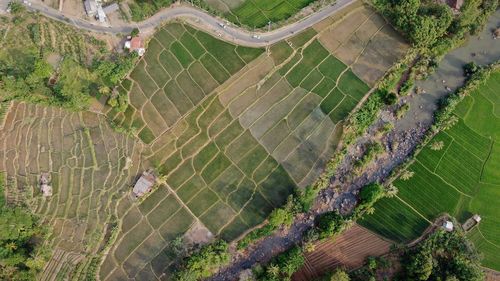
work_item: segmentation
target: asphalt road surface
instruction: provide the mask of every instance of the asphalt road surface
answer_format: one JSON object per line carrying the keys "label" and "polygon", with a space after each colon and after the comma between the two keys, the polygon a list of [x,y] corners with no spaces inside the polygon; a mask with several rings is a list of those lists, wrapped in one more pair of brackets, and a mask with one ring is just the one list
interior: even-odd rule
{"label": "asphalt road surface", "polygon": [[[58,10],[48,7],[40,2],[36,1],[29,1],[30,5],[25,4],[28,10],[40,12],[42,14],[53,19],[68,23],[78,28],[91,31],[115,34],[126,34],[131,32],[133,28],[138,28],[142,31],[150,31],[166,21],[178,18],[187,18],[197,26],[214,35],[233,42],[240,45],[257,47],[271,44],[292,36],[337,12],[355,1],[356,0],[339,0],[334,4],[329,5],[303,19],[280,28],[269,32],[257,33],[238,27],[228,24],[223,20],[195,7],[180,5],[174,7],[163,9],[153,16],[141,22],[112,26],[104,26],[92,23],[82,19],[65,15]],[[0,6],[6,6],[10,0],[0,0]],[[225,27],[219,25],[223,23]]]}

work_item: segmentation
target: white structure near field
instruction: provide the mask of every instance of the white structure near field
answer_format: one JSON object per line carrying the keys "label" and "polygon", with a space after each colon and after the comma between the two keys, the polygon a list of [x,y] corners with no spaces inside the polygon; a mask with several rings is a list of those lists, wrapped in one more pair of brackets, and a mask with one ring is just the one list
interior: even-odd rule
{"label": "white structure near field", "polygon": [[144,171],[140,178],[138,179],[133,188],[133,194],[137,197],[141,197],[145,194],[149,192],[150,192],[156,181],[156,177],[154,175],[151,171]]}
{"label": "white structure near field", "polygon": [[128,36],[126,42],[125,40],[124,48],[130,50],[128,51],[132,52],[136,51],[139,56],[143,56],[145,52],[145,49],[143,40],[139,37],[134,37]]}
{"label": "white structure near field", "polygon": [[51,175],[48,173],[41,173],[39,181],[40,189],[44,197],[48,197],[52,196],[52,187],[49,185],[51,180]]}
{"label": "white structure near field", "polygon": [[447,220],[447,222],[446,220],[443,224],[443,228],[447,231],[453,231],[454,227],[453,222]]}
{"label": "white structure near field", "polygon": [[102,2],[99,0],[84,0],[84,6],[88,17],[93,17],[97,20],[102,23],[105,23],[107,19],[107,15],[116,11],[119,10],[119,6],[117,3],[113,3],[109,5],[104,7],[102,6]]}
{"label": "white structure near field", "polygon": [[466,232],[470,230],[475,226],[480,223],[481,219],[481,218],[478,214],[474,214],[471,218],[467,219],[465,222],[462,226],[462,227]]}

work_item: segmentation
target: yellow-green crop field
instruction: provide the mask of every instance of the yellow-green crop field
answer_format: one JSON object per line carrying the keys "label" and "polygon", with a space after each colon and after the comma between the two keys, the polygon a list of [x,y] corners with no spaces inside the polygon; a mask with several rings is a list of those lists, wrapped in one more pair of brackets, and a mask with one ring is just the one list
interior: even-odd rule
{"label": "yellow-green crop field", "polygon": [[[405,242],[418,237],[431,221],[440,215],[446,213],[453,215],[462,223],[474,214],[479,214],[483,220],[468,234],[484,256],[483,265],[496,270],[500,270],[500,261],[498,253],[500,249],[500,222],[499,209],[494,202],[500,195],[500,145],[498,140],[500,136],[499,104],[500,90],[500,71],[495,71],[487,82],[465,98],[454,112],[460,121],[450,129],[439,133],[430,142],[417,156],[415,163],[408,168],[415,174],[412,178],[406,181],[399,179],[394,183],[400,190],[396,199],[385,199],[375,205],[376,212],[362,220],[362,224],[390,239],[401,242]],[[432,148],[433,143],[442,143],[443,147],[438,150]]]}

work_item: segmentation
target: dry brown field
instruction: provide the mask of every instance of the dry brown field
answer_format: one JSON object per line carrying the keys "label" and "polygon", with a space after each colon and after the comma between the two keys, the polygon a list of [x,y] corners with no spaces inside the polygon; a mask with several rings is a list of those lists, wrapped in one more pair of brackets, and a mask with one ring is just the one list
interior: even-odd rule
{"label": "dry brown field", "polygon": [[308,281],[313,280],[332,270],[340,266],[350,270],[358,268],[364,264],[366,257],[373,256],[380,256],[389,253],[392,243],[376,235],[372,232],[358,225],[355,225],[340,235],[340,236],[317,243],[314,251],[306,254],[305,259],[305,265],[297,272],[293,276],[292,281]]}
{"label": "dry brown field", "polygon": [[485,276],[485,281],[500,281],[500,272],[488,269],[485,269],[485,273],[486,277]]}
{"label": "dry brown field", "polygon": [[358,1],[339,13],[322,21],[314,26],[315,31],[322,33],[319,37],[320,42],[333,54],[344,63],[351,66],[354,73],[371,86],[384,75],[385,71],[401,57],[407,50],[409,46],[404,40],[389,24],[386,20],[372,9],[364,5]]}

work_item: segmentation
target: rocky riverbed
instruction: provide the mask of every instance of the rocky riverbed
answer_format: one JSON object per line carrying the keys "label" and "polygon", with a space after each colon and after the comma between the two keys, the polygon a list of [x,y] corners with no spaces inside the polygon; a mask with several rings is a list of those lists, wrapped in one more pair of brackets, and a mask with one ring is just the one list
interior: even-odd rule
{"label": "rocky riverbed", "polygon": [[[384,181],[393,169],[405,161],[422,139],[432,123],[432,116],[437,107],[438,100],[463,84],[462,66],[466,63],[473,61],[481,65],[489,64],[500,59],[500,41],[493,38],[492,31],[500,25],[500,9],[490,19],[488,24],[480,35],[470,38],[466,44],[448,54],[443,60],[435,73],[423,81],[417,82],[417,86],[425,90],[424,94],[411,94],[398,102],[409,104],[410,110],[401,118],[397,121],[394,115],[394,108],[384,109],[380,114],[377,121],[370,127],[366,134],[360,137],[350,149],[331,180],[330,188],[320,192],[313,207],[308,213],[298,215],[295,221],[288,230],[278,231],[273,235],[265,238],[246,249],[243,253],[238,253],[234,255],[230,265],[223,269],[209,280],[238,280],[240,273],[258,263],[265,263],[278,254],[299,243],[307,229],[313,226],[314,218],[319,214],[333,210],[347,211],[354,206],[359,189],[366,184],[377,181]],[[375,140],[381,141],[386,152],[368,165],[360,175],[353,176],[353,162],[363,154],[364,145]],[[388,121],[394,124],[394,129],[382,138],[378,133],[380,126]]]}

